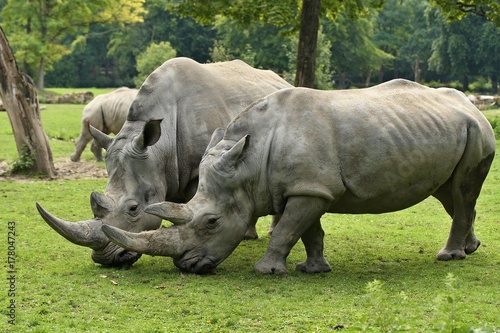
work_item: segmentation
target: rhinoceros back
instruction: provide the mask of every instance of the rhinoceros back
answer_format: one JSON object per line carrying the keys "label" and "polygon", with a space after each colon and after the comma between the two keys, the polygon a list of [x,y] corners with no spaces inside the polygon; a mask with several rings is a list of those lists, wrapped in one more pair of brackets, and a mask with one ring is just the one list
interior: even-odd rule
{"label": "rhinoceros back", "polygon": [[302,88],[281,90],[267,97],[244,112],[228,126],[225,139],[236,140],[247,134],[251,135],[251,143],[255,147],[248,159],[264,156],[268,157],[261,169],[269,175],[269,186],[278,206],[280,198],[301,195],[319,196],[336,203],[331,208],[331,212],[360,213],[378,213],[403,209],[423,200],[449,180],[458,164],[462,162],[470,148],[479,150],[477,161],[470,161],[471,167],[475,167],[484,158],[495,153],[495,140],[491,127],[482,114],[459,91],[429,88],[404,80],[395,80],[388,83],[366,89],[343,91],[319,91]]}

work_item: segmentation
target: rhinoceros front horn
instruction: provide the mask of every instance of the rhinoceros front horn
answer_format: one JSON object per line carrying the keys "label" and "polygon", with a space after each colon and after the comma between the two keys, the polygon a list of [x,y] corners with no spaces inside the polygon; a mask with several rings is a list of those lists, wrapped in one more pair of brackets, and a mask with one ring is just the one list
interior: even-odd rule
{"label": "rhinoceros front horn", "polygon": [[109,240],[101,229],[103,223],[99,220],[91,220],[80,222],[68,222],[58,218],[43,209],[39,203],[36,203],[37,210],[46,223],[50,225],[53,229],[66,239],[75,244],[92,248],[94,250],[102,250],[109,242]]}
{"label": "rhinoceros front horn", "polygon": [[181,246],[181,239],[179,235],[179,229],[175,226],[167,228],[163,227],[159,229],[150,231],[146,231],[139,233],[128,232],[115,227],[104,224],[102,228],[103,233],[113,242],[119,246],[129,251],[156,256],[167,256],[175,259],[182,255]]}

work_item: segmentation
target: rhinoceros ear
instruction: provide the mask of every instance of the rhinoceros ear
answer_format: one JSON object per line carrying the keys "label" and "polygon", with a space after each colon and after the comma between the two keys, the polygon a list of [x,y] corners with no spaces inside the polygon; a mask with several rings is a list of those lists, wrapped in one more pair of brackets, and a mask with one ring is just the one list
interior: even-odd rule
{"label": "rhinoceros ear", "polygon": [[147,121],[141,133],[135,137],[133,141],[136,148],[140,150],[145,150],[149,146],[154,145],[159,139],[161,135],[161,126],[160,126],[162,119],[152,119]]}
{"label": "rhinoceros ear", "polygon": [[223,138],[225,132],[225,128],[216,128],[211,137],[211,139],[205,151],[205,153],[210,149],[219,143]]}
{"label": "rhinoceros ear", "polygon": [[247,135],[241,139],[232,147],[227,151],[220,156],[214,163],[214,169],[219,172],[228,174],[233,173],[239,160],[248,146],[250,139],[250,135]]}
{"label": "rhinoceros ear", "polygon": [[113,138],[111,137],[89,124],[89,131],[92,137],[106,150],[107,150],[113,140]]}
{"label": "rhinoceros ear", "polygon": [[110,214],[114,207],[113,206],[113,202],[105,196],[99,193],[99,192],[94,191],[91,193],[90,200],[91,205],[92,213],[93,211],[95,217],[100,218],[102,218]]}

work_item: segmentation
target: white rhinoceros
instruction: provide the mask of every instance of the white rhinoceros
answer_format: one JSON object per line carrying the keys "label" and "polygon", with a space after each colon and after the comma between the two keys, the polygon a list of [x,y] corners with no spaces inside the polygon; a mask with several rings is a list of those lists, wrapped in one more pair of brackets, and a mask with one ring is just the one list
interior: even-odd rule
{"label": "white rhinoceros", "polygon": [[92,140],[91,150],[98,161],[102,161],[102,147],[97,141],[93,139],[88,126],[90,125],[106,134],[117,134],[121,129],[126,120],[129,108],[136,96],[139,90],[123,87],[108,93],[97,96],[84,107],[82,115],[82,123],[80,135],[75,143],[76,149],[74,153],[70,157],[73,162],[79,161],[82,153],[88,143]]}
{"label": "white rhinoceros", "polygon": [[200,165],[199,185],[195,196],[186,204],[166,202],[152,205],[145,211],[172,221],[175,226],[137,234],[127,232],[108,226],[103,226],[104,233],[122,247],[141,253],[174,257],[175,265],[187,272],[206,273],[222,262],[237,247],[253,217],[271,214],[283,214],[273,232],[265,256],[255,264],[255,271],[266,274],[283,274],[287,273],[286,258],[300,237],[305,245],[308,260],[297,265],[297,270],[307,272],[324,272],[332,269],[323,256],[323,232],[319,218],[325,213],[382,213],[396,211],[412,206],[430,196],[437,197],[453,220],[449,240],[436,257],[440,260],[462,259],[481,245],[474,233],[475,204],[495,154],[495,139],[491,126],[481,113],[461,92],[451,89],[433,89],[405,80],[395,80],[371,88],[346,91],[319,91],[302,88],[285,89],[274,93],[252,105],[229,124],[223,135],[216,131]]}
{"label": "white rhinoceros", "polygon": [[[93,219],[76,223],[67,222],[54,216],[46,211],[37,203],[38,211],[46,222],[65,238],[76,244],[93,248],[92,258],[95,262],[105,265],[131,265],[141,256],[121,248],[108,240],[101,230],[103,223],[126,230],[136,232],[159,228],[162,219],[143,212],[146,206],[166,200],[186,203],[194,194],[197,188],[199,163],[212,134],[216,128],[226,126],[238,113],[255,100],[279,89],[292,87],[272,71],[255,69],[239,60],[208,64],[200,64],[188,58],[176,58],[165,62],[147,78],[131,106],[125,123],[121,131],[113,138],[91,128],[92,134],[106,150],[106,164],[108,180],[104,195],[97,192],[91,193],[91,207],[94,214]],[[248,237],[256,237],[255,228],[250,228]]]}

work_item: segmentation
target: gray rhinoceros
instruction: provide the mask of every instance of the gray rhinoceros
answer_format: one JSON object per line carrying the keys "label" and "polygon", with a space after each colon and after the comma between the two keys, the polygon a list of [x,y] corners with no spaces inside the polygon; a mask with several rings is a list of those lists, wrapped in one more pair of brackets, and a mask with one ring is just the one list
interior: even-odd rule
{"label": "gray rhinoceros", "polygon": [[254,69],[240,60],[202,65],[188,58],[175,58],[164,63],[147,78],[131,106],[125,123],[121,131],[113,138],[91,128],[92,134],[107,151],[106,162],[108,181],[104,195],[97,192],[91,193],[91,206],[94,216],[91,220],[74,223],[64,221],[47,212],[37,203],[38,211],[48,224],[64,237],[74,243],[92,248],[92,259],[97,263],[114,266],[131,265],[141,256],[137,253],[129,252],[109,241],[100,228],[104,224],[134,232],[155,229],[161,225],[161,218],[143,212],[146,206],[166,200],[186,203],[193,196],[197,188],[199,163],[212,134],[217,127],[226,126],[237,114],[254,101],[279,89],[292,87],[272,71]]}
{"label": "gray rhinoceros", "polygon": [[281,219],[273,230],[265,256],[254,266],[255,271],[266,274],[283,274],[287,273],[286,258],[300,237],[305,245],[307,260],[295,268],[304,272],[326,272],[332,269],[323,256],[323,231],[319,219],[325,212],[354,214],[392,212],[412,206],[432,195],[440,201],[453,220],[449,240],[436,257],[440,260],[462,259],[481,245],[474,233],[475,204],[495,154],[495,139],[491,126],[479,110],[472,105],[462,93],[451,89],[432,89],[404,80],[395,80],[371,88],[347,91],[318,91],[302,88],[285,89],[274,93],[254,104],[232,121],[224,132],[216,131],[200,165],[199,184],[196,195],[186,204],[166,202],[148,206],[145,211],[172,221],[174,226],[136,234],[104,225],[103,230],[110,239],[126,249],[147,254],[173,257],[175,265],[186,272],[206,273],[222,262],[241,241],[250,221],[256,216],[282,214]]}
{"label": "gray rhinoceros", "polygon": [[76,162],[80,160],[80,157],[87,144],[92,140],[91,150],[98,161],[102,161],[102,148],[100,144],[94,140],[90,132],[89,125],[90,125],[106,134],[117,134],[121,129],[126,120],[129,108],[138,93],[139,89],[134,89],[123,87],[109,93],[97,96],[84,107],[82,115],[82,123],[80,135],[75,143],[76,148],[75,152],[71,155],[71,161]]}

